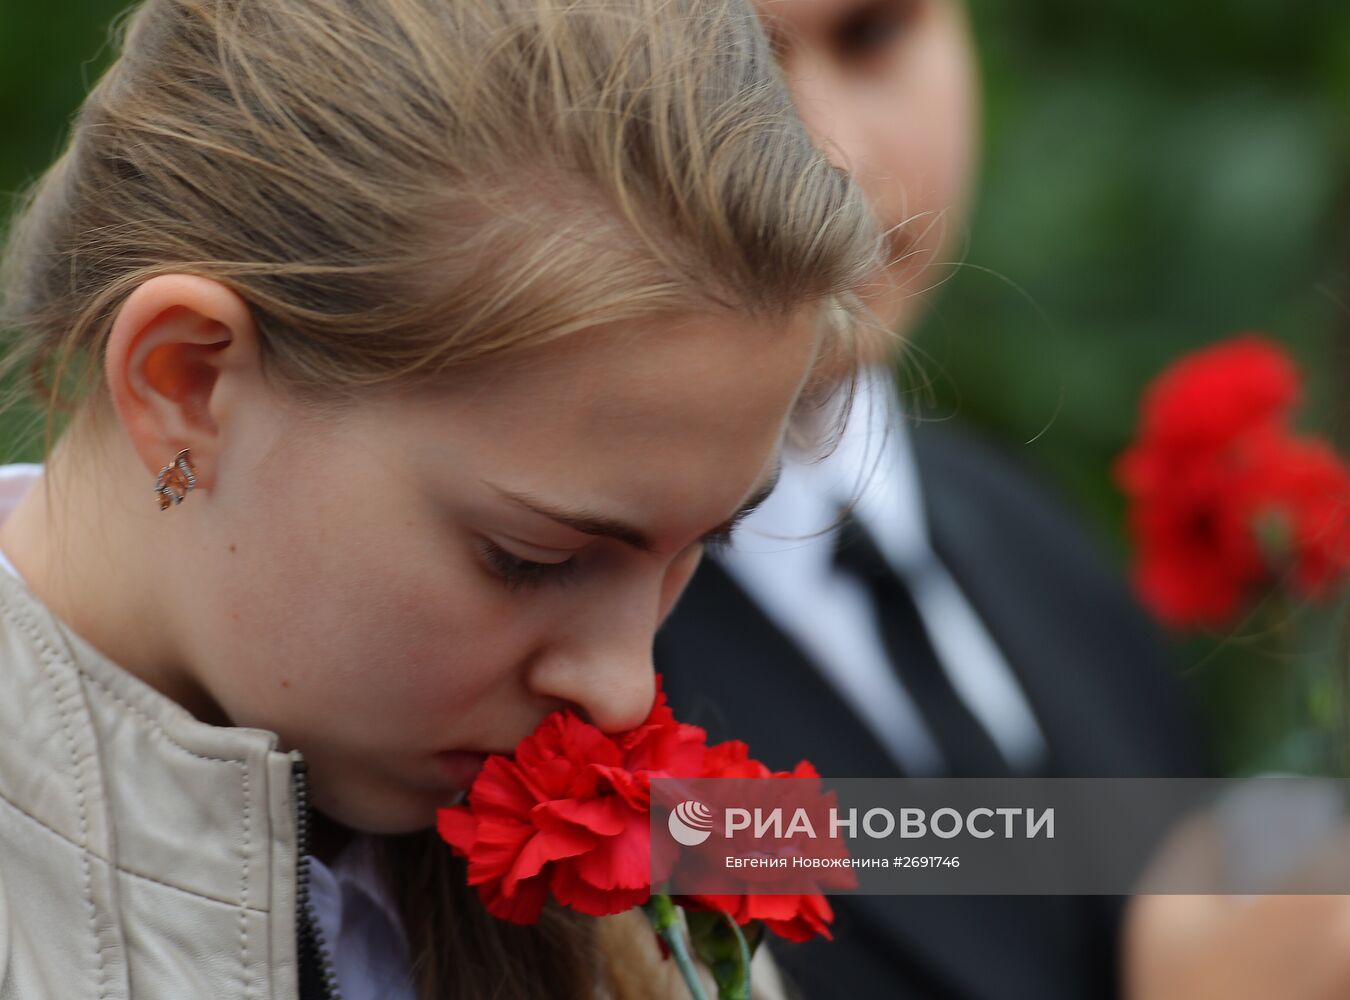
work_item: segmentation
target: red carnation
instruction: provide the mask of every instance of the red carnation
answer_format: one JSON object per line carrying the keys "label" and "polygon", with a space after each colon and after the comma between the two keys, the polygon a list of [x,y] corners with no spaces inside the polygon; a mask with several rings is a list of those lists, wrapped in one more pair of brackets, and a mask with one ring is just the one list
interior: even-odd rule
{"label": "red carnation", "polygon": [[[828,926],[833,920],[833,911],[823,893],[794,893],[772,894],[757,892],[735,895],[685,894],[672,897],[677,903],[691,910],[711,910],[729,913],[742,926],[757,919],[778,936],[796,942],[803,942],[818,934],[833,940]],[[709,747],[701,778],[820,778],[810,761],[802,760],[790,771],[772,771],[763,763],[750,757],[748,745],[742,741],[731,740]],[[817,881],[844,888],[856,887],[857,880],[851,869],[833,869],[819,873]],[[847,854],[840,841],[823,840],[818,845],[821,852]],[[752,869],[745,872],[746,879],[774,878],[775,873],[768,869]],[[833,795],[820,800],[821,807],[833,803]],[[792,793],[794,801],[800,801],[801,796],[799,791]]]}
{"label": "red carnation", "polygon": [[517,923],[533,923],[550,895],[578,911],[598,916],[620,912],[646,901],[650,895],[649,778],[699,775],[705,751],[705,730],[674,721],[658,678],[658,694],[647,719],[635,729],[611,737],[567,710],[551,713],[516,749],[513,759],[495,754],[488,758],[468,793],[468,805],[438,810],[438,832],[468,863],[468,882],[477,887],[489,913]]}
{"label": "red carnation", "polygon": [[[603,916],[641,905],[659,939],[663,954],[672,955],[695,996],[697,978],[671,895],[652,891],[653,873],[673,870],[679,849],[663,840],[659,848],[670,856],[651,856],[651,780],[655,778],[820,778],[807,760],[788,772],[774,772],[750,757],[744,742],[730,741],[708,748],[704,729],[675,721],[657,675],[657,695],[646,720],[624,733],[606,734],[568,710],[552,713],[516,748],[513,757],[491,755],[475,780],[464,805],[438,810],[438,831],[460,856],[468,858],[468,878],[491,914],[518,923],[536,922],[549,897],[588,915]],[[726,913],[752,953],[765,927],[795,942],[828,932],[833,913],[822,893],[802,894],[798,884],[794,893],[678,897],[690,909]],[[740,967],[733,980],[748,982],[748,968],[739,953],[723,955],[725,922],[700,919],[689,923],[693,944],[706,961],[712,955],[725,974],[727,961]],[[820,881],[855,886],[852,871],[837,871]]]}
{"label": "red carnation", "polygon": [[1250,332],[1192,352],[1177,360],[1150,384],[1143,399],[1139,437],[1169,448],[1214,448],[1261,427],[1283,426],[1300,393],[1299,374],[1280,344]]}
{"label": "red carnation", "polygon": [[1279,348],[1263,338],[1246,335],[1184,357],[1153,382],[1145,396],[1139,438],[1116,464],[1117,480],[1130,498],[1129,526],[1136,543],[1134,578],[1142,598],[1163,620],[1176,625],[1220,625],[1232,617],[1258,588],[1286,577],[1293,588],[1310,597],[1322,597],[1350,568],[1350,474],[1324,443],[1296,438],[1288,427],[1289,409],[1299,394],[1297,371]]}
{"label": "red carnation", "polygon": [[1350,471],[1325,442],[1290,438],[1279,442],[1277,457],[1267,464],[1268,475],[1258,488],[1258,511],[1278,520],[1276,529],[1289,536],[1284,540],[1292,586],[1313,599],[1323,599],[1350,570]]}

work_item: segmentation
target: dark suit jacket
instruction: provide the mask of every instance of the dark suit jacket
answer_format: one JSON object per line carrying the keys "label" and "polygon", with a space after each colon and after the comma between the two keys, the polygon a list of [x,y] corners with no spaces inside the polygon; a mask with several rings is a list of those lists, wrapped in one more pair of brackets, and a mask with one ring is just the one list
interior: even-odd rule
{"label": "dark suit jacket", "polygon": [[[934,548],[980,615],[1020,681],[1046,735],[1052,759],[1046,777],[1195,777],[1213,773],[1201,736],[1159,634],[1060,500],[1006,455],[947,425],[925,424],[910,432]],[[1101,1000],[1117,995],[1116,939],[1124,898],[1047,896],[856,896],[832,896],[835,940],[794,945],[770,938],[780,965],[811,1000],[882,998],[965,1000]],[[710,739],[744,738],[755,757],[780,770],[806,757],[827,777],[903,777],[884,750],[832,687],[714,561],[705,560],[656,639],[656,664],[678,718],[707,727]]]}

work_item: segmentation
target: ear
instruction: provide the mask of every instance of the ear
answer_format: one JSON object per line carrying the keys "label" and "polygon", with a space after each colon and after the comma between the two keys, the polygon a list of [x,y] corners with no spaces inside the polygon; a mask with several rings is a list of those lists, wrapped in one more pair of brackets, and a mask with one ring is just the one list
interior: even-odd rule
{"label": "ear", "polygon": [[216,280],[188,274],[167,274],[154,277],[139,285],[125,300],[116,317],[106,345],[104,372],[114,409],[152,479],[184,448],[192,448],[190,457],[197,470],[198,488],[209,487],[221,448],[220,410],[222,376],[246,377],[258,374],[257,331],[247,304],[238,294]]}

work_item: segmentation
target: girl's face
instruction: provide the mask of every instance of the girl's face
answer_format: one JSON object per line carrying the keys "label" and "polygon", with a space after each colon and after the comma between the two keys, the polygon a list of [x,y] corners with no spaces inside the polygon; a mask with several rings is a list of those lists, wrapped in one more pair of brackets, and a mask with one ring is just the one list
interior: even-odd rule
{"label": "girl's face", "polygon": [[818,350],[814,308],[780,324],[708,316],[607,326],[565,338],[518,364],[500,365],[436,396],[390,395],[333,420],[303,421],[278,405],[248,365],[214,359],[223,371],[213,392],[217,438],[202,453],[219,455],[208,481],[159,518],[176,518],[194,547],[193,588],[168,595],[183,626],[178,641],[198,683],[231,724],[272,729],[309,758],[314,806],[351,828],[387,833],[423,828],[469,779],[437,758],[451,750],[509,752],[549,711],[569,705],[608,732],[630,728],[645,718],[654,697],[652,637],[699,561],[703,542],[773,485],[786,418]]}
{"label": "girl's face", "polygon": [[930,266],[942,262],[961,231],[975,154],[978,114],[973,56],[962,7],[954,0],[756,0],[803,119],[837,164],[854,172],[884,227],[899,227],[893,231],[889,274],[868,302],[886,322],[908,328],[922,305],[918,295],[939,280],[945,268]]}

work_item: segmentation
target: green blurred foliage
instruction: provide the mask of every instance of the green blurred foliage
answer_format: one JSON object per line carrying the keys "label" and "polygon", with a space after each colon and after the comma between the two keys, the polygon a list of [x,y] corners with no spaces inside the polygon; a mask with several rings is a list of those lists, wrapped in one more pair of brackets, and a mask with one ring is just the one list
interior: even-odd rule
{"label": "green blurred foliage", "polygon": [[0,119],[4,128],[4,141],[0,148],[0,189],[8,195],[45,168],[59,150],[65,136],[67,123],[88,89],[111,58],[109,35],[114,18],[132,5],[101,0],[60,0],[59,6],[24,0],[5,0],[0,12]]}
{"label": "green blurred foliage", "polygon": [[[1157,0],[977,2],[972,9],[984,80],[986,123],[980,196],[953,275],[930,294],[935,306],[917,337],[909,378],[927,419],[956,418],[977,424],[1045,474],[1066,493],[1125,568],[1122,499],[1110,480],[1110,463],[1129,440],[1143,384],[1179,353],[1242,329],[1263,329],[1289,346],[1309,377],[1305,425],[1326,434],[1344,416],[1350,340],[1347,219],[1350,214],[1350,5],[1340,0],[1231,0],[1223,4],[1178,4]],[[1205,708],[1222,762],[1234,772],[1263,767],[1334,767],[1309,720],[1332,726],[1344,712],[1334,614],[1297,607],[1281,615],[1268,610],[1229,633],[1178,638],[1182,668]],[[11,194],[44,169],[63,142],[70,116],[109,58],[109,27],[128,4],[106,0],[62,0],[58,9],[28,0],[6,0],[0,19],[0,190]],[[3,461],[41,457],[6,447]]]}
{"label": "green blurred foliage", "polygon": [[[1245,329],[1262,329],[1289,347],[1307,377],[1300,423],[1310,433],[1331,434],[1346,418],[1350,291],[1346,278],[1350,183],[1350,5],[1332,1],[1293,4],[1248,0],[1217,5],[1113,0],[1087,5],[1055,0],[1009,4],[983,1],[971,7],[983,74],[986,124],[979,194],[965,243],[953,253],[960,265],[934,296],[935,307],[916,338],[908,379],[925,418],[973,421],[1060,486],[1126,569],[1125,503],[1111,480],[1111,464],[1132,436],[1140,393],[1148,380],[1180,353]],[[1327,715],[1328,685],[1340,689],[1345,660],[1335,635],[1343,613],[1269,603],[1252,618],[1221,634],[1178,636],[1179,660],[1208,717],[1221,760],[1229,768],[1345,769],[1344,750],[1309,723],[1335,728],[1344,712]]]}

